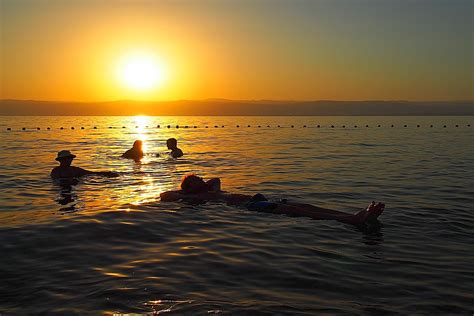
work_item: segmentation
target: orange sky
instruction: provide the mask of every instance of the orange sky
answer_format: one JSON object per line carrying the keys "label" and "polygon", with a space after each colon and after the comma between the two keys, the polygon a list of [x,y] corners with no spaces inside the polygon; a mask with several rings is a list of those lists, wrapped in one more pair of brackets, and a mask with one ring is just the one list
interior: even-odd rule
{"label": "orange sky", "polygon": [[[326,99],[334,100],[395,99],[420,100],[448,100],[473,99],[472,18],[469,13],[473,5],[467,1],[430,1],[423,4],[394,1],[299,1],[293,4],[287,1],[172,1],[0,0],[1,18],[1,81],[0,98],[48,100],[103,101],[123,99],[153,100],[202,99],[208,98],[309,100]],[[134,53],[149,56],[159,65],[161,81],[145,89],[138,90],[125,83],[119,72],[121,60]]]}

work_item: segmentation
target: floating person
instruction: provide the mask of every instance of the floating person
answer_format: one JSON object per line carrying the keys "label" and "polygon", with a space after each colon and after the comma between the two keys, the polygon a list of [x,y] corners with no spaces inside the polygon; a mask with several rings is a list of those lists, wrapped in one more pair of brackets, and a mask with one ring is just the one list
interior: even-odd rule
{"label": "floating person", "polygon": [[183,156],[183,153],[181,149],[177,147],[177,140],[174,138],[170,138],[166,141],[168,149],[172,150],[171,151],[169,154],[170,156],[174,158],[178,158]]}
{"label": "floating person", "polygon": [[50,176],[54,179],[69,178],[73,178],[80,177],[86,175],[100,175],[110,177],[117,177],[118,175],[117,173],[109,171],[90,171],[79,167],[71,166],[73,159],[77,157],[68,150],[59,151],[55,160],[59,162],[60,166],[55,167],[51,172]]}
{"label": "floating person", "polygon": [[340,222],[355,225],[360,225],[374,223],[384,210],[385,205],[382,203],[377,203],[373,202],[365,209],[353,214],[319,207],[309,204],[290,202],[285,199],[275,202],[269,201],[261,194],[257,194],[253,196],[241,194],[234,194],[221,191],[220,178],[215,178],[206,182],[201,177],[191,174],[184,177],[181,183],[181,190],[171,191],[164,192],[160,194],[161,201],[168,202],[186,200],[202,202],[211,201],[220,201],[225,202],[230,205],[245,206],[248,210],[279,214],[285,214],[293,216],[301,216],[308,217],[319,220],[336,220]]}
{"label": "floating person", "polygon": [[136,161],[140,161],[144,156],[143,149],[143,143],[141,140],[137,140],[133,143],[133,147],[122,154],[122,158],[132,159]]}

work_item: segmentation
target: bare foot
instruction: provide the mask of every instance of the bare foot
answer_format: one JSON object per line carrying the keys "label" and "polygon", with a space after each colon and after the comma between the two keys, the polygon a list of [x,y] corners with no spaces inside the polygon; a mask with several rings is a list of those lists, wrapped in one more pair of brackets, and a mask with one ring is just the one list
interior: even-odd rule
{"label": "bare foot", "polygon": [[356,225],[358,225],[368,223],[372,223],[376,221],[378,217],[382,214],[384,210],[385,204],[379,202],[377,204],[373,201],[374,202],[370,203],[366,210],[362,210],[357,213],[352,217],[351,222]]}

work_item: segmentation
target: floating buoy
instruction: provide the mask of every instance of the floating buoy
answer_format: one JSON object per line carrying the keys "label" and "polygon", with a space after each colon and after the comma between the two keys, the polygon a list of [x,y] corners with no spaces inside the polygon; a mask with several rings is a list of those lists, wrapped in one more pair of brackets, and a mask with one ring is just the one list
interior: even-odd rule
{"label": "floating buoy", "polygon": [[176,125],[176,129],[179,129],[179,125]]}
{"label": "floating buoy", "polygon": [[270,125],[267,125],[267,128],[270,128]]}
{"label": "floating buoy", "polygon": [[443,128],[446,128],[448,126],[444,125]]}
{"label": "floating buoy", "polygon": [[140,126],[135,126],[135,128],[138,128]]}
{"label": "floating buoy", "polygon": [[303,128],[306,128],[308,126],[304,125]]}
{"label": "floating buoy", "polygon": [[392,129],[394,126],[395,125],[391,125]]}
{"label": "floating buoy", "polygon": [[417,128],[421,127],[419,126],[421,125],[417,125]]}
{"label": "floating buoy", "polygon": [[366,128],[370,127],[368,126],[370,125],[366,125]]}
{"label": "floating buoy", "polygon": [[430,128],[434,127],[432,126],[434,125],[430,125]]}
{"label": "floating buoy", "polygon": [[145,126],[145,128],[149,128],[149,126]]}
{"label": "floating buoy", "polygon": [[40,130],[42,128],[38,127],[37,126],[37,130]]}
{"label": "floating buoy", "polygon": [[24,128],[23,126],[22,130],[26,130],[25,126]]}
{"label": "floating buoy", "polygon": [[239,126],[241,125],[236,125],[237,128],[241,127]]}
{"label": "floating buoy", "polygon": [[123,126],[122,125],[122,129],[125,129],[127,127]]}
{"label": "floating buoy", "polygon": [[218,128],[217,124],[216,126],[215,124],[214,128]]}
{"label": "floating buoy", "polygon": [[168,125],[167,124],[167,128],[170,128],[172,126]]}
{"label": "floating buoy", "polygon": [[404,125],[404,127],[407,127],[407,125]]}
{"label": "floating buoy", "polygon": [[188,128],[188,125],[186,125],[185,128]]}
{"label": "floating buoy", "polygon": [[72,127],[71,126],[71,130],[74,130],[76,128]]}
{"label": "floating buoy", "polygon": [[95,126],[92,128],[97,129],[97,127]]}
{"label": "floating buoy", "polygon": [[357,128],[357,125],[355,125],[354,128]]}
{"label": "floating buoy", "polygon": [[81,127],[81,130],[84,130],[84,127]]}
{"label": "floating buoy", "polygon": [[334,128],[334,125],[331,125],[331,128]]}
{"label": "floating buoy", "polygon": [[457,125],[455,125],[455,127],[460,127]]}
{"label": "floating buoy", "polygon": [[472,125],[468,124],[467,127],[470,127]]}
{"label": "floating buoy", "polygon": [[226,126],[223,125],[220,127],[224,128]]}
{"label": "floating buoy", "polygon": [[112,129],[112,127],[110,126],[107,128]]}
{"label": "floating buoy", "polygon": [[320,128],[320,125],[317,125],[317,128]]}
{"label": "floating buoy", "polygon": [[343,125],[341,126],[344,128],[347,126]]}
{"label": "floating buoy", "polygon": [[249,127],[251,127],[251,125],[246,126]]}
{"label": "floating buoy", "polygon": [[65,128],[61,127],[59,128],[62,130]]}
{"label": "floating buoy", "polygon": [[158,128],[160,128],[160,125],[155,126]]}
{"label": "floating buoy", "polygon": [[294,128],[294,125],[291,125],[291,128]]}
{"label": "floating buoy", "polygon": [[11,130],[11,128],[7,128],[7,130]]}
{"label": "floating buoy", "polygon": [[378,125],[378,127],[381,127],[381,125]]}
{"label": "floating buoy", "polygon": [[281,128],[280,124],[279,126],[278,124],[278,128]]}
{"label": "floating buoy", "polygon": [[258,128],[261,128],[260,124],[259,126],[258,124]]}
{"label": "floating buoy", "polygon": [[205,128],[208,128],[208,126],[205,126]]}

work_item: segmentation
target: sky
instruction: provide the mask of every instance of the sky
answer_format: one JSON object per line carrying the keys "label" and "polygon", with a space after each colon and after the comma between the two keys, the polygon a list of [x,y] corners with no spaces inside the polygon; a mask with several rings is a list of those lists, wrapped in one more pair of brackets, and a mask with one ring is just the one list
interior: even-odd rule
{"label": "sky", "polygon": [[469,0],[248,0],[171,0],[167,1],[115,0],[0,0],[0,99],[28,99],[57,101],[170,100],[221,98],[239,100],[409,100],[417,101],[438,100],[473,100],[473,43],[473,2]]}

